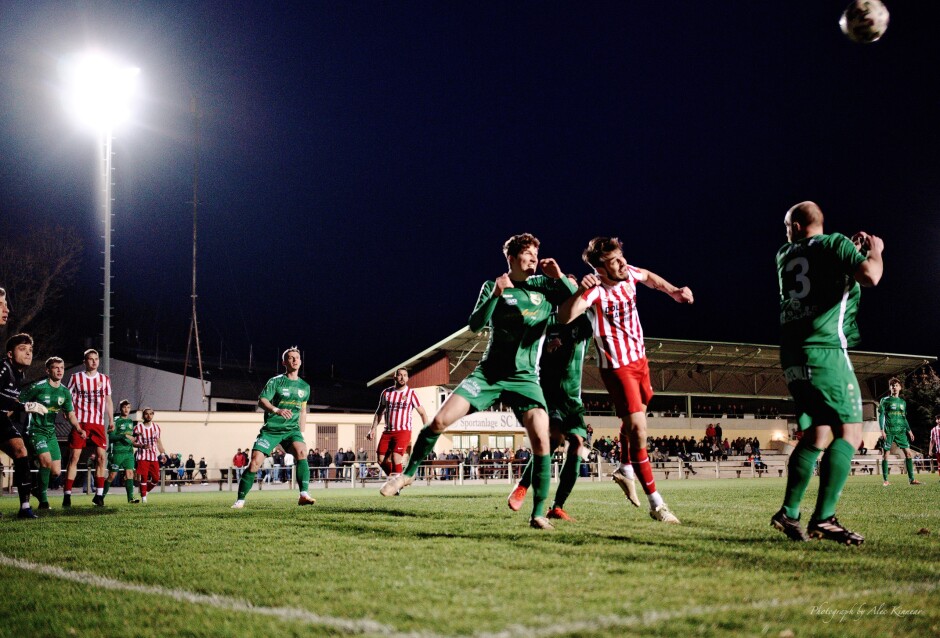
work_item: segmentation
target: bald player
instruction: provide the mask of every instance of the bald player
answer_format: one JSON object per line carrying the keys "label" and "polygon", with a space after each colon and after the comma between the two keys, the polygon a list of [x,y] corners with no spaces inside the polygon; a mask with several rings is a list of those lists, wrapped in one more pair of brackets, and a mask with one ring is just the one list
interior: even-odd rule
{"label": "bald player", "polygon": [[[883,273],[883,241],[878,237],[861,232],[851,239],[839,233],[825,234],[823,213],[815,202],[806,201],[792,207],[785,216],[787,242],[778,251],[776,258],[780,297],[781,365],[795,404],[802,436],[788,463],[788,479],[782,508],[772,518],[770,524],[793,540],[804,541],[811,537],[829,539],[841,544],[860,545],[865,538],[843,527],[835,516],[836,506],[850,471],[852,458],[862,439],[862,405],[860,388],[846,349],[858,344],[860,339],[856,321],[861,286],[877,286]],[[821,453],[819,497],[805,532],[800,524],[800,504]],[[822,453],[831,435],[832,441]]]}

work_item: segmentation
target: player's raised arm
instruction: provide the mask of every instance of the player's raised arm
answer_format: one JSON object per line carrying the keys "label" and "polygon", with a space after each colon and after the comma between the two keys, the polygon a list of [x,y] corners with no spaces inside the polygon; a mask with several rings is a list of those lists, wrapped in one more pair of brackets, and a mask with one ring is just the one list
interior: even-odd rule
{"label": "player's raised arm", "polygon": [[877,286],[883,274],[883,262],[882,255],[884,248],[884,241],[879,237],[863,232],[858,232],[852,239],[859,251],[866,256],[866,260],[859,264],[854,274],[855,279],[861,286],[872,287]]}
{"label": "player's raised arm", "polygon": [[502,294],[503,290],[514,287],[508,273],[505,273],[494,281],[488,281],[483,284],[475,307],[468,320],[468,325],[473,332],[479,332],[489,322],[498,300]]}
{"label": "player's raised arm", "polygon": [[666,293],[678,303],[686,303],[691,304],[695,301],[692,292],[688,287],[677,287],[670,283],[660,276],[648,270],[640,268],[636,268],[637,273],[636,279],[648,287]]}
{"label": "player's raised arm", "polygon": [[583,277],[574,295],[567,300],[559,307],[558,316],[559,321],[565,324],[570,323],[583,314],[590,306],[590,302],[585,298],[590,290],[601,283],[599,278],[594,274],[588,274]]}
{"label": "player's raised arm", "polygon": [[549,277],[556,279],[564,278],[564,275],[555,259],[551,258],[540,259],[539,264],[544,274]]}

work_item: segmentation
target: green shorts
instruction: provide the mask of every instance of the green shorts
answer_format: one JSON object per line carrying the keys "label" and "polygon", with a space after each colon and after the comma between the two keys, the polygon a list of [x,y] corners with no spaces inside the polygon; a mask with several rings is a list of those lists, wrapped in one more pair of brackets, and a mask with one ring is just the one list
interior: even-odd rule
{"label": "green shorts", "polygon": [[110,471],[115,472],[122,470],[129,470],[134,471],[136,468],[135,456],[133,451],[119,451],[109,454],[108,458]]}
{"label": "green shorts", "polygon": [[28,436],[28,442],[31,456],[37,456],[44,453],[50,454],[51,460],[56,461],[61,460],[61,451],[55,434],[50,435],[41,433],[30,433]]}
{"label": "green shorts", "polygon": [[519,421],[523,421],[523,415],[530,410],[536,408],[546,409],[545,397],[534,372],[514,375],[496,380],[488,380],[479,366],[459,384],[453,392],[468,401],[474,411],[483,411],[498,401],[501,401],[511,408]]}
{"label": "green shorts", "polygon": [[584,420],[584,407],[580,395],[580,384],[575,388],[565,387],[564,383],[558,383],[553,380],[542,377],[542,386],[545,398],[547,402],[551,426],[557,428],[564,434],[573,434],[585,439],[587,435],[586,426]]}
{"label": "green shorts", "polygon": [[800,429],[805,430],[814,425],[837,425],[863,422],[862,403],[860,387],[846,351],[838,348],[805,348],[798,350],[781,351],[781,362],[790,392],[794,400]]}
{"label": "green shorts", "polygon": [[898,432],[891,432],[885,431],[885,438],[883,446],[883,451],[890,451],[892,447],[892,444],[896,444],[899,449],[910,449],[910,442],[906,431]]}
{"label": "green shorts", "polygon": [[280,444],[285,451],[289,451],[285,444],[288,444],[296,442],[305,443],[304,435],[298,430],[282,431],[284,430],[272,431],[263,426],[251,450],[261,451],[266,456],[270,456],[276,447]]}

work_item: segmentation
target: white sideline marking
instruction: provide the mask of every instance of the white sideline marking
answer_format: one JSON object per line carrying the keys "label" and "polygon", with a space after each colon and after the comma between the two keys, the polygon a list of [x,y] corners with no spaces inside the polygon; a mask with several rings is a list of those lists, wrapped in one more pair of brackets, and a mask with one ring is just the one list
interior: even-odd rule
{"label": "white sideline marking", "polygon": [[[445,638],[446,634],[425,631],[411,632],[398,632],[393,627],[369,620],[353,620],[323,616],[298,608],[256,606],[247,601],[218,595],[207,595],[183,590],[129,583],[85,572],[77,572],[10,557],[0,554],[0,565],[11,567],[55,578],[108,589],[163,596],[182,602],[206,605],[220,609],[275,617],[280,619],[336,628],[353,633],[382,635],[388,638]],[[858,598],[873,595],[930,593],[940,589],[940,583],[926,583],[899,587],[890,587],[839,594],[829,593],[790,599],[771,598],[740,604],[714,605],[697,605],[670,611],[654,610],[632,615],[606,615],[582,621],[544,626],[511,625],[499,631],[474,633],[472,638],[529,638],[534,635],[543,636],[556,636],[622,627],[631,628],[678,619],[746,611],[754,609],[782,608]]]}
{"label": "white sideline marking", "polygon": [[256,614],[340,629],[348,632],[361,633],[389,634],[394,632],[394,628],[369,620],[353,620],[323,616],[301,609],[285,607],[273,607],[257,606],[244,600],[217,595],[208,595],[177,589],[129,583],[85,572],[71,571],[56,567],[10,557],[0,554],[0,564],[22,570],[60,579],[107,589],[161,596],[188,603],[206,605],[220,609]]}
{"label": "white sideline marking", "polygon": [[837,600],[849,600],[870,595],[929,593],[940,589],[940,583],[926,583],[901,587],[893,587],[838,594],[825,594],[789,599],[779,599],[755,600],[748,603],[706,606],[698,605],[672,611],[663,611],[653,610],[639,614],[625,616],[605,615],[589,620],[539,627],[513,625],[499,631],[476,633],[473,638],[515,638],[520,637],[565,635],[577,632],[588,633],[601,629],[624,627],[630,628],[684,618],[711,615],[717,613],[733,613],[754,609],[783,608],[801,605],[810,605]]}

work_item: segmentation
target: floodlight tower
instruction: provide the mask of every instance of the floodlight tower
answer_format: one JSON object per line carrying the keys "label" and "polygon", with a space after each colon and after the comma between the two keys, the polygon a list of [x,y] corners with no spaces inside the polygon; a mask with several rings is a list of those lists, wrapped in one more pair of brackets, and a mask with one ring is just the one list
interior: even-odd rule
{"label": "floodlight tower", "polygon": [[119,65],[98,51],[75,56],[66,66],[68,86],[66,97],[70,112],[84,125],[93,129],[98,135],[99,158],[104,220],[104,275],[101,371],[109,375],[111,312],[111,286],[112,168],[112,144],[114,127],[127,119],[139,69]]}

